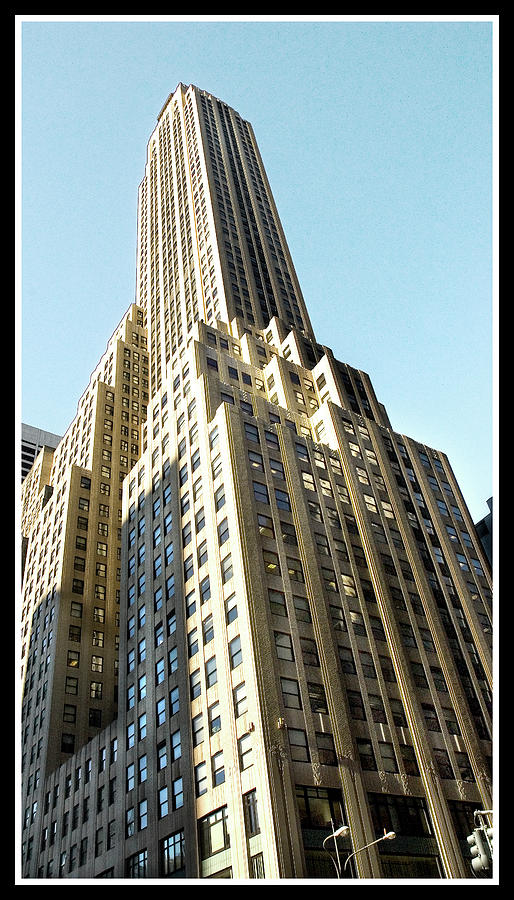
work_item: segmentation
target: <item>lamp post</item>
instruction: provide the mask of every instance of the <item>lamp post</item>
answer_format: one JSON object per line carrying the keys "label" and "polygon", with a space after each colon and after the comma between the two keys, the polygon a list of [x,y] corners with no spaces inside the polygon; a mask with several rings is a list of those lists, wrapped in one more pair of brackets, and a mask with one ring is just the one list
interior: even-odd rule
{"label": "lamp post", "polygon": [[373,841],[356,850],[351,854],[347,858],[344,865],[343,870],[343,875],[350,859],[358,853],[381,841],[386,840],[391,840],[395,839],[396,835],[394,831],[387,832],[384,828],[384,835]]}
{"label": "lamp post", "polygon": [[[323,842],[323,849],[327,851],[336,869],[338,879],[341,877],[341,868],[337,842],[337,838],[341,836],[346,836],[349,834],[350,830],[348,825],[341,825],[335,832],[333,829],[331,834],[326,837]],[[331,839],[334,839],[337,862],[334,859],[331,853],[325,846],[326,842]],[[334,828],[334,822],[331,820],[332,829]]]}

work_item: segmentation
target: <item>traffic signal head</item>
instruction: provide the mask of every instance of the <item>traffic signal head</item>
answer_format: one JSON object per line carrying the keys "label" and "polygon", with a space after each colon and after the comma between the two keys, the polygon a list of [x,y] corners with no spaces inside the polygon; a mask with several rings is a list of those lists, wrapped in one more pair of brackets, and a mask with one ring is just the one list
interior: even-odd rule
{"label": "traffic signal head", "polygon": [[490,867],[490,861],[489,848],[483,832],[481,828],[476,828],[471,835],[466,838],[469,845],[472,858],[471,865],[474,872],[477,873],[488,871]]}

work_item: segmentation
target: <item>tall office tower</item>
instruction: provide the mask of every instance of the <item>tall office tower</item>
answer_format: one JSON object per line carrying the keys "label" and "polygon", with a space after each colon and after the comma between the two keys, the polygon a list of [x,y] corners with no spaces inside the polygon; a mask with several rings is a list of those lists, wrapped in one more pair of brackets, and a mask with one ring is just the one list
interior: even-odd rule
{"label": "tall office tower", "polygon": [[[316,343],[250,126],[215,97],[181,84],[165,104],[149,144],[145,177],[139,195],[137,306],[132,307],[132,321],[142,314],[147,329],[150,382],[147,416],[141,427],[140,449],[122,483],[120,583],[108,569],[106,590],[120,588],[119,705],[117,718],[77,732],[74,748],[62,743],[63,716],[82,720],[98,707],[89,684],[106,682],[115,657],[92,675],[89,662],[103,655],[91,646],[94,618],[87,633],[68,630],[84,621],[93,578],[78,598],[56,599],[58,621],[64,622],[44,660],[38,640],[49,637],[38,617],[50,613],[52,600],[32,600],[31,674],[48,659],[54,681],[47,687],[46,705],[55,707],[55,731],[41,739],[51,765],[38,763],[39,707],[25,708],[23,875],[27,877],[111,878],[471,878],[467,835],[473,830],[473,810],[491,808],[491,573],[446,454],[395,432],[367,374],[338,360],[327,346]],[[109,434],[102,409],[97,417],[97,448]],[[30,573],[49,537],[42,525]],[[82,685],[80,699],[65,694],[69,678]],[[96,522],[89,522],[89,551],[95,556]],[[69,618],[73,602],[83,603],[83,620]],[[71,517],[68,571],[76,555]],[[396,839],[378,841],[389,830]]]}
{"label": "tall office tower", "polygon": [[139,190],[137,281],[136,300],[146,312],[152,352],[151,362],[152,392],[160,387],[170,360],[185,344],[195,322],[200,319],[213,325],[217,320],[229,323],[237,316],[249,327],[264,328],[275,315],[304,335],[313,337],[311,325],[252,129],[234,110],[204,91],[180,85],[164,105],[148,145],[145,175]]}

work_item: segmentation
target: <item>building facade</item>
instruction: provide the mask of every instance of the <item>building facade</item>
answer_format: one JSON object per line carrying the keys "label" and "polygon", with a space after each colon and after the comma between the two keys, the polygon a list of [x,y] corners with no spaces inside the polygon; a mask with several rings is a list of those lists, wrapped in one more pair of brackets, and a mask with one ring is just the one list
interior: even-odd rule
{"label": "building facade", "polygon": [[[468,835],[475,809],[491,809],[492,574],[446,455],[394,430],[367,374],[336,359],[331,349],[316,342],[251,126],[226,104],[194,86],[179,85],[163,107],[148,145],[146,169],[139,191],[136,299],[113,336],[54,459],[48,483],[31,492],[23,605],[22,878],[277,879],[334,878],[470,878]],[[347,838],[329,838],[344,823],[351,828]],[[362,849],[385,832],[397,837]]]}
{"label": "building facade", "polygon": [[487,502],[489,509],[489,513],[478,522],[475,525],[476,532],[480,540],[490,566],[492,569],[493,561],[493,498],[489,498]]}
{"label": "building facade", "polygon": [[22,482],[24,481],[37,456],[44,447],[55,449],[62,438],[57,435],[29,425],[22,423],[21,430],[22,445],[21,474]]}

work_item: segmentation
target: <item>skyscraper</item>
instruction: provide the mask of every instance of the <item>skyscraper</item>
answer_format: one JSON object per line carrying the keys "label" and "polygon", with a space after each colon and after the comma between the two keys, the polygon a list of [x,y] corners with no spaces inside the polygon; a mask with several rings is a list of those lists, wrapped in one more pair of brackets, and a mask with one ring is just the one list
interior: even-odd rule
{"label": "skyscraper", "polygon": [[469,878],[467,839],[476,809],[491,809],[491,579],[486,558],[446,455],[394,430],[367,374],[340,361],[314,335],[251,126],[235,111],[205,91],[181,84],[167,99],[148,144],[145,173],[139,189],[136,298],[110,340],[80,402],[76,418],[56,449],[47,486],[25,487],[32,513],[24,518],[28,541],[23,599],[22,876],[36,878],[404,878]]}

